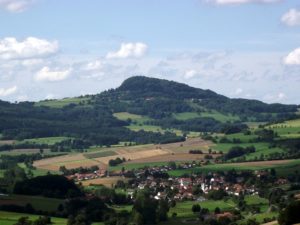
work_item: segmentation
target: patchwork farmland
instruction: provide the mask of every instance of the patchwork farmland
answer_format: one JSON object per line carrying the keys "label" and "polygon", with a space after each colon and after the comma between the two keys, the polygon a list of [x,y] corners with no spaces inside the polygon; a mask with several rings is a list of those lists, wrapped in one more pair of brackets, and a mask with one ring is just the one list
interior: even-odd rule
{"label": "patchwork farmland", "polygon": [[102,169],[107,169],[109,160],[117,158],[117,157],[126,159],[126,164],[148,162],[157,162],[180,161],[189,161],[203,159],[205,154],[188,154],[189,150],[200,150],[204,153],[208,153],[208,151],[213,144],[209,141],[205,141],[199,138],[189,138],[184,142],[156,145],[152,144],[148,145],[132,146],[122,147],[102,148],[94,149],[90,152],[84,153],[77,153],[55,157],[39,160],[34,162],[34,166],[40,169],[45,169],[51,171],[58,171],[61,166],[65,166],[67,169],[71,169],[81,167],[86,167],[97,166]]}

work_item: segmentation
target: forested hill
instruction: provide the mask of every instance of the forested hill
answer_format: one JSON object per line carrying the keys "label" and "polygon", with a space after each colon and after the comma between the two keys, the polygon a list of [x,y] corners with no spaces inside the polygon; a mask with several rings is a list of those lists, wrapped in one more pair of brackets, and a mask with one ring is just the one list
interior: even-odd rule
{"label": "forested hill", "polygon": [[153,97],[162,97],[178,99],[194,99],[192,98],[199,99],[227,99],[225,96],[219,95],[214,92],[210,90],[204,90],[191,87],[185,84],[175,82],[161,79],[145,77],[141,76],[137,76],[135,77],[131,77],[124,81],[120,87],[116,89],[116,92],[124,94],[124,98],[132,99],[138,97],[146,98]]}
{"label": "forested hill", "polygon": [[159,143],[183,140],[180,135],[169,132],[149,132],[143,131],[143,126],[153,126],[165,129],[176,129],[182,131],[182,134],[192,131],[203,132],[222,132],[226,130],[239,130],[246,126],[243,122],[272,121],[296,117],[297,105],[267,104],[256,100],[236,99],[231,99],[209,90],[194,88],[184,84],[165,80],[139,76],[126,79],[120,87],[94,95],[58,100],[47,100],[36,103],[26,102],[16,104],[0,101],[0,138],[5,139],[21,139],[57,136],[66,136],[74,138],[80,145],[102,144],[106,145],[113,144],[123,141],[129,141],[139,143]]}
{"label": "forested hill", "polygon": [[[159,79],[140,76],[136,76],[125,80],[119,88],[105,92],[97,96],[98,100],[104,99],[127,104],[123,104],[124,108],[124,111],[137,111],[138,114],[153,114],[153,111],[161,111],[160,107],[164,113],[169,113],[190,112],[194,111],[201,112],[209,110],[216,110],[223,113],[227,113],[236,114],[243,117],[254,117],[258,119],[266,113],[276,113],[280,114],[285,113],[292,113],[297,111],[297,105],[267,104],[257,100],[237,99],[231,99],[222,95],[220,95],[210,90],[205,90],[188,86],[188,85],[166,80]],[[115,109],[119,112],[122,109]],[[260,119],[265,121],[266,118]],[[248,120],[246,118],[242,120]]]}

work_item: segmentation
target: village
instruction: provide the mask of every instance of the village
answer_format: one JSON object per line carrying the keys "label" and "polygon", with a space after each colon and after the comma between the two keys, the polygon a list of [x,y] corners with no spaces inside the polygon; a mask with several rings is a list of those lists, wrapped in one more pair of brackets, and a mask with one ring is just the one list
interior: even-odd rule
{"label": "village", "polygon": [[[128,183],[123,185],[126,186],[127,194],[133,199],[136,191],[148,188],[154,193],[152,197],[158,200],[162,199],[172,201],[170,200],[180,201],[189,200],[201,202],[207,200],[204,196],[208,195],[211,191],[216,191],[220,190],[224,191],[224,194],[229,196],[252,195],[259,195],[259,188],[254,184],[247,184],[245,181],[251,176],[263,180],[269,176],[269,172],[264,170],[262,171],[256,171],[250,174],[248,173],[237,173],[235,177],[231,177],[230,173],[211,172],[206,174],[191,174],[181,177],[170,177],[167,172],[173,170],[174,170],[174,165],[170,162],[169,165],[161,166],[146,167],[141,169],[127,170],[123,169],[117,172],[110,172],[106,170],[98,170],[91,173],[74,173],[76,174],[65,176],[69,179],[79,183],[86,180],[100,179],[107,177],[114,177],[129,178]],[[177,168],[184,169],[189,169],[197,166],[196,162],[179,164]],[[282,178],[278,178],[274,183],[274,185],[280,185],[287,184],[289,180]]]}

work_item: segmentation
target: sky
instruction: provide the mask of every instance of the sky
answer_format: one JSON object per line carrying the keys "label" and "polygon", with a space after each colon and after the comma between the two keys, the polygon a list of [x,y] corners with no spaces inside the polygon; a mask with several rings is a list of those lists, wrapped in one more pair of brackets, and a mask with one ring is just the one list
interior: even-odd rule
{"label": "sky", "polygon": [[99,93],[105,90],[118,87],[126,78],[138,75],[161,78],[181,82],[197,88],[209,89],[232,98],[243,98],[256,99],[271,103],[300,104],[300,0],[145,0],[31,0],[0,0],[0,99],[13,102],[28,101],[37,101],[45,99],[54,99]]}

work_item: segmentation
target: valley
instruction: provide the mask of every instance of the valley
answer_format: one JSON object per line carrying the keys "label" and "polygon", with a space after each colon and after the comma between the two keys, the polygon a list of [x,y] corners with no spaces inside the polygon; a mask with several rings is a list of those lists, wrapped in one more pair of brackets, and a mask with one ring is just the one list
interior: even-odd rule
{"label": "valley", "polygon": [[[272,221],[276,225],[282,216],[282,207],[287,207],[300,193],[298,182],[300,182],[300,120],[297,105],[266,104],[255,100],[230,99],[207,90],[197,89],[178,83],[143,77],[134,77],[125,81],[119,88],[95,95],[59,100],[47,100],[36,103],[23,103],[15,104],[0,102],[0,136],[0,224],[11,225],[17,223],[15,217],[28,216],[29,220],[37,220],[39,215],[50,216],[54,224],[66,224],[68,214],[73,210],[78,213],[88,209],[94,225],[107,224],[115,219],[129,221],[132,216],[137,214],[136,207],[146,202],[150,204],[153,210],[161,209],[165,219],[158,217],[154,219],[160,224],[196,224],[203,220],[220,221],[221,217],[241,225],[260,224]],[[139,213],[145,216],[150,209],[141,207]],[[99,216],[107,215],[108,219]]]}

